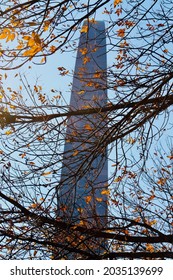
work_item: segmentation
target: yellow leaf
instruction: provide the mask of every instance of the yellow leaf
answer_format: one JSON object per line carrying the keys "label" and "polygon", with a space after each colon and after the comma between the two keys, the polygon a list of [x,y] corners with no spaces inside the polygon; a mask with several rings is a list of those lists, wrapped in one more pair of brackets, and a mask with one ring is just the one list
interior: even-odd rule
{"label": "yellow leaf", "polygon": [[94,83],[91,81],[87,83],[86,86],[90,87],[94,86]]}
{"label": "yellow leaf", "polygon": [[42,176],[46,176],[52,173],[51,171],[47,171],[49,172],[45,172],[40,175]]}
{"label": "yellow leaf", "polygon": [[122,3],[122,0],[114,0],[114,9],[118,4]]}
{"label": "yellow leaf", "polygon": [[130,144],[134,144],[136,141],[137,140],[131,137],[130,136],[127,140],[128,143]]}
{"label": "yellow leaf", "polygon": [[7,38],[6,41],[6,42],[11,41],[13,41],[15,38],[15,33],[10,33]]}
{"label": "yellow leaf", "polygon": [[33,36],[35,43],[40,45],[41,44],[41,40],[39,35],[37,33],[33,33]]}
{"label": "yellow leaf", "polygon": [[91,132],[92,128],[90,125],[90,124],[85,124],[84,127],[86,130],[90,130]]}
{"label": "yellow leaf", "polygon": [[50,21],[45,21],[44,23],[43,30],[46,31],[48,30],[50,25]]}
{"label": "yellow leaf", "polygon": [[90,62],[90,58],[88,57],[84,57],[83,59],[83,63],[84,65],[89,62]]}
{"label": "yellow leaf", "polygon": [[151,220],[153,221],[150,221],[149,225],[153,225],[157,223],[157,221],[155,220]]}
{"label": "yellow leaf", "polygon": [[83,212],[83,208],[81,207],[80,207],[76,209],[79,211],[77,212],[82,213]]}
{"label": "yellow leaf", "polygon": [[49,52],[53,52],[52,53],[56,51],[56,48],[53,44],[52,46],[50,46],[49,50],[51,51]]}
{"label": "yellow leaf", "polygon": [[102,198],[98,198],[97,196],[96,200],[99,202],[102,202],[104,200]]}
{"label": "yellow leaf", "polygon": [[31,36],[25,35],[24,37],[23,35],[23,40],[27,40],[27,41],[31,39]]}
{"label": "yellow leaf", "polygon": [[106,189],[107,190],[102,190],[101,193],[103,195],[109,195],[110,194],[110,190]]}
{"label": "yellow leaf", "polygon": [[119,177],[115,178],[114,182],[116,182],[116,183],[121,181],[122,179],[122,177],[121,176],[117,176]]}
{"label": "yellow leaf", "polygon": [[44,136],[39,136],[38,135],[37,140],[40,141],[44,140]]}
{"label": "yellow leaf", "polygon": [[152,195],[146,200],[149,201],[150,201],[154,199],[155,197],[154,193],[153,195]]}
{"label": "yellow leaf", "polygon": [[89,22],[93,23],[94,25],[96,22],[94,18],[90,19],[89,18]]}
{"label": "yellow leaf", "polygon": [[81,30],[81,33],[87,33],[88,31],[88,26],[86,25],[84,25]]}
{"label": "yellow leaf", "polygon": [[154,253],[154,246],[150,244],[146,244],[146,251],[148,251],[152,253],[153,251]]}
{"label": "yellow leaf", "polygon": [[84,109],[88,109],[92,108],[91,105],[83,105],[82,108]]}
{"label": "yellow leaf", "polygon": [[80,91],[76,93],[80,95],[85,93],[85,91],[83,90]]}
{"label": "yellow leaf", "polygon": [[43,57],[40,62],[41,63],[45,63],[46,61],[46,57]]}
{"label": "yellow leaf", "polygon": [[35,22],[28,22],[26,23],[30,26],[36,26],[38,24]]}
{"label": "yellow leaf", "polygon": [[79,50],[82,54],[83,55],[87,54],[88,50],[87,48],[83,48]]}
{"label": "yellow leaf", "polygon": [[12,133],[12,131],[10,130],[8,130],[4,133],[7,135],[13,134]]}
{"label": "yellow leaf", "polygon": [[96,52],[98,48],[96,46],[93,50],[92,48],[92,52]]}

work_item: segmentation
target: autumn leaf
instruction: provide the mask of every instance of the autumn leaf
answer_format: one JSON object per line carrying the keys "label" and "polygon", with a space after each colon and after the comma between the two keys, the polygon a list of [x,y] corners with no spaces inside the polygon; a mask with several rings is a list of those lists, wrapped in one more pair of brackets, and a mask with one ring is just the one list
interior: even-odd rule
{"label": "autumn leaf", "polygon": [[80,90],[82,91],[78,91],[77,94],[81,95],[85,93],[85,90]]}
{"label": "autumn leaf", "polygon": [[49,172],[44,172],[40,175],[42,176],[46,176],[52,173],[51,171],[47,171]]}
{"label": "autumn leaf", "polygon": [[5,28],[1,31],[0,38],[1,39],[6,39],[6,42],[11,41],[13,41],[15,38],[16,34],[14,32],[13,33],[11,29]]}
{"label": "autumn leaf", "polygon": [[157,185],[158,184],[162,186],[166,183],[167,179],[165,178],[161,178],[157,181]]}
{"label": "autumn leaf", "polygon": [[88,109],[92,108],[91,105],[83,105],[82,108],[84,109]]}
{"label": "autumn leaf", "polygon": [[88,31],[88,26],[86,25],[84,25],[81,30],[80,32],[83,33],[87,33]]}
{"label": "autumn leaf", "polygon": [[28,50],[24,51],[23,56],[31,56],[31,57],[33,56],[42,50],[42,42],[39,35],[37,33],[33,32],[32,31],[32,35],[30,36],[27,35],[23,36],[23,40],[27,41],[26,43],[29,48]]}
{"label": "autumn leaf", "polygon": [[50,21],[45,21],[43,26],[43,30],[46,31],[48,30],[50,25]]}
{"label": "autumn leaf", "polygon": [[24,158],[26,155],[25,151],[24,153],[20,154],[21,158]]}
{"label": "autumn leaf", "polygon": [[92,198],[91,196],[86,196],[85,199],[86,203],[89,204]]}
{"label": "autumn leaf", "polygon": [[101,198],[96,197],[96,201],[98,202],[102,202],[104,200]]}
{"label": "autumn leaf", "polygon": [[125,29],[119,29],[117,32],[117,36],[120,37],[124,37],[125,35]]}
{"label": "autumn leaf", "polygon": [[12,134],[12,130],[8,130],[4,133],[7,135],[8,135]]}
{"label": "autumn leaf", "polygon": [[119,176],[113,180],[115,181],[113,182],[117,182],[116,183],[121,181],[123,179],[121,178],[123,177]]}
{"label": "autumn leaf", "polygon": [[85,124],[84,127],[85,129],[91,131],[92,129],[93,128],[89,125],[91,124]]}
{"label": "autumn leaf", "polygon": [[119,17],[122,12],[122,9],[120,8],[116,10],[115,12]]}
{"label": "autumn leaf", "polygon": [[122,0],[114,0],[114,9],[118,4],[122,3]]}
{"label": "autumn leaf", "polygon": [[95,78],[101,78],[102,74],[101,72],[97,71],[96,70],[96,74],[95,72],[93,76]]}
{"label": "autumn leaf", "polygon": [[154,253],[154,246],[150,244],[146,244],[146,251],[148,251],[152,253],[153,251]]}
{"label": "autumn leaf", "polygon": [[173,159],[173,155],[168,156],[166,157],[169,158],[171,161]]}
{"label": "autumn leaf", "polygon": [[36,203],[34,203],[29,206],[34,209],[38,207],[38,204]]}
{"label": "autumn leaf", "polygon": [[89,62],[90,62],[90,58],[86,56],[86,57],[83,58],[83,63],[84,65]]}
{"label": "autumn leaf", "polygon": [[75,156],[80,152],[77,150],[76,149],[72,155]]}
{"label": "autumn leaf", "polygon": [[101,193],[103,195],[109,195],[110,194],[110,190],[106,189],[108,190],[102,190]]}
{"label": "autumn leaf", "polygon": [[130,144],[134,144],[136,141],[137,140],[131,137],[130,136],[127,140],[128,143]]}
{"label": "autumn leaf", "polygon": [[82,48],[78,50],[80,51],[82,55],[86,55],[88,53],[88,49],[86,48]]}

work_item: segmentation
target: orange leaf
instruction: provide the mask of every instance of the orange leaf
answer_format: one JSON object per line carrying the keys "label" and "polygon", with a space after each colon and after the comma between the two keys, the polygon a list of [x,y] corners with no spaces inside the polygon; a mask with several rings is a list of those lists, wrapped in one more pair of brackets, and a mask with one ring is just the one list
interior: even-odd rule
{"label": "orange leaf", "polygon": [[90,125],[90,124],[85,124],[84,127],[86,130],[90,130],[91,132],[92,128]]}
{"label": "orange leaf", "polygon": [[88,50],[87,48],[82,48],[79,50],[82,54],[83,55],[87,54]]}
{"label": "orange leaf", "polygon": [[45,176],[46,176],[52,173],[51,171],[47,171],[49,172],[45,172],[40,175]]}
{"label": "orange leaf", "polygon": [[117,32],[117,36],[122,37],[126,36],[125,35],[125,29],[119,29]]}
{"label": "orange leaf", "polygon": [[118,4],[122,3],[122,0],[114,0],[114,9]]}
{"label": "orange leaf", "polygon": [[4,133],[7,135],[13,134],[12,133],[12,131],[10,130],[8,130]]}
{"label": "orange leaf", "polygon": [[83,90],[80,91],[76,93],[80,95],[85,93],[85,91]]}
{"label": "orange leaf", "polygon": [[25,151],[23,154],[20,154],[21,158],[24,158],[26,155]]}
{"label": "orange leaf", "polygon": [[167,179],[165,178],[161,178],[157,181],[157,185],[158,184],[162,186],[166,183]]}
{"label": "orange leaf", "polygon": [[87,33],[88,31],[88,26],[86,25],[84,25],[81,30],[81,33]]}
{"label": "orange leaf", "polygon": [[73,154],[73,156],[75,156],[80,152],[77,150],[75,150]]}
{"label": "orange leaf", "polygon": [[116,182],[116,183],[121,181],[122,179],[122,177],[121,176],[117,176],[119,177],[115,178],[114,182]]}
{"label": "orange leaf", "polygon": [[85,200],[88,205],[91,200],[92,199],[91,196],[87,196],[86,195]]}
{"label": "orange leaf", "polygon": [[102,202],[104,200],[102,198],[98,198],[97,196],[96,200],[99,202]]}
{"label": "orange leaf", "polygon": [[109,195],[110,194],[110,190],[106,189],[107,190],[102,190],[101,193],[103,195]]}
{"label": "orange leaf", "polygon": [[153,251],[154,253],[154,246],[150,244],[146,244],[146,251],[148,251],[152,253]]}
{"label": "orange leaf", "polygon": [[84,65],[89,62],[90,62],[90,58],[88,57],[84,57],[83,59],[83,63]]}

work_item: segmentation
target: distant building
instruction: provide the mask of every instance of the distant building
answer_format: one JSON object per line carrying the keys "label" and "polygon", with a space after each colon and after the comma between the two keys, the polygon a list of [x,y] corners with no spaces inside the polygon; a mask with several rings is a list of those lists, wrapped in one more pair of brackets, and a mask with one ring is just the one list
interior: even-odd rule
{"label": "distant building", "polygon": [[[76,224],[85,225],[89,228],[95,227],[100,228],[107,225],[107,193],[106,193],[108,181],[108,166],[106,150],[100,146],[100,141],[106,130],[106,115],[101,112],[96,114],[84,114],[70,117],[67,123],[67,127],[62,168],[61,180],[58,191],[58,209],[60,209],[59,215],[67,222]],[[90,22],[86,21],[81,30],[81,34],[78,48],[71,95],[70,106],[70,110],[76,111],[77,110],[101,107],[105,106],[107,102],[106,71],[107,66],[106,59],[106,44],[105,27],[103,21]]]}

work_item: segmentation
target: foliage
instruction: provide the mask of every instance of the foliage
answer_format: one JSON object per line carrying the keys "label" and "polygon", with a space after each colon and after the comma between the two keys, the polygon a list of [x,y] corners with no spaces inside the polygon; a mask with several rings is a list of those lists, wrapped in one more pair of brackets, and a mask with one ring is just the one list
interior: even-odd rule
{"label": "foliage", "polygon": [[[172,185],[172,144],[156,147],[160,138],[162,143],[171,138],[173,93],[172,82],[172,32],[173,4],[172,0],[140,1],[88,1],[86,5],[83,1],[66,1],[33,0],[27,1],[1,0],[0,55],[1,69],[6,72],[0,76],[2,83],[0,97],[1,104],[0,111],[1,140],[0,155],[1,159],[0,220],[1,259],[26,259],[73,258],[86,259],[129,258],[173,258],[172,249],[173,227],[172,211],[173,192]],[[107,56],[111,57],[107,69],[107,83],[106,88],[109,92],[109,100],[106,106],[100,106],[97,98],[92,97],[96,105],[86,104],[81,109],[69,108],[64,101],[65,94],[53,89],[46,94],[43,87],[37,83],[33,85],[22,75],[15,74],[20,83],[19,89],[2,86],[7,77],[7,70],[16,69],[29,62],[45,64],[50,55],[73,51],[80,33],[85,34],[89,33],[89,22],[95,23],[99,12],[106,23],[107,47]],[[67,219],[65,205],[63,209],[58,209],[57,193],[62,183],[60,179],[62,167],[62,160],[65,156],[74,162],[81,163],[78,170],[68,175],[68,180],[72,180],[74,186],[91,169],[94,159],[103,154],[97,170],[96,177],[102,168],[107,157],[112,167],[108,187],[103,181],[100,195],[96,198],[99,205],[105,198],[109,205],[108,222],[103,226],[99,223],[89,223],[86,209],[77,208],[81,218],[75,221]],[[97,71],[85,80],[85,68],[90,62],[90,54],[97,51],[81,48],[80,52],[83,57],[83,67],[79,74],[89,88],[93,91],[103,88],[104,73]],[[66,133],[67,122],[75,117],[89,120],[80,131],[73,129],[71,134]],[[69,154],[63,150],[65,137],[67,142],[79,145]],[[62,65],[58,67],[61,76],[65,77],[73,73]],[[85,201],[89,206],[93,198],[91,193],[86,192]],[[86,92],[80,88],[77,95],[82,99]],[[81,28],[81,23],[86,19],[88,24]],[[97,125],[93,120],[96,116],[98,120]],[[63,210],[64,216],[58,214]]]}

